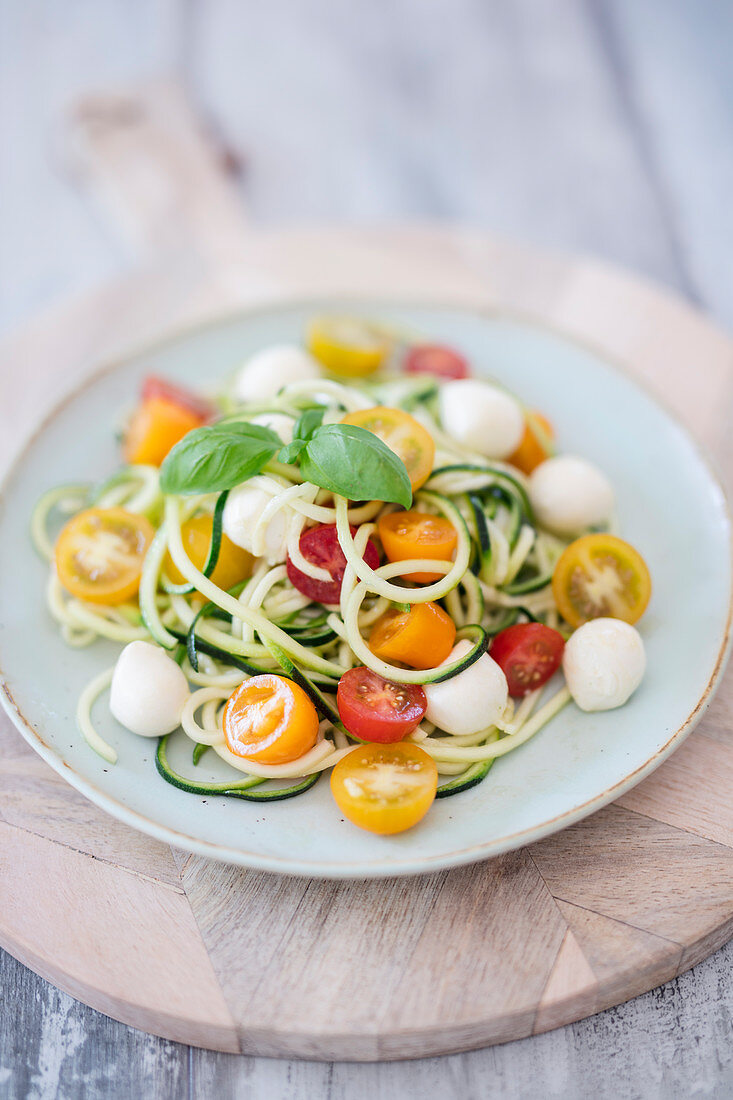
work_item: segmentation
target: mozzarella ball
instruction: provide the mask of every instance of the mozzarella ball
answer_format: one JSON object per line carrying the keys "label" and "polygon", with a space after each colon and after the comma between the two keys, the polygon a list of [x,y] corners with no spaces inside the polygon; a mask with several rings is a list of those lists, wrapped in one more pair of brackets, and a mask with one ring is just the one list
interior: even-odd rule
{"label": "mozzarella ball", "polygon": [[563,659],[563,669],[568,687],[577,705],[586,712],[611,709],[624,705],[639,685],[644,675],[646,660],[643,642],[637,630],[626,622],[611,618],[599,618],[590,621],[578,628],[566,643]]}
{"label": "mozzarella ball", "polygon": [[223,519],[223,531],[232,542],[258,557],[263,556],[270,565],[284,562],[287,556],[287,517],[284,510],[278,511],[267,524],[263,538],[254,539],[255,527],[265,508],[272,501],[273,496],[262,489],[246,483],[230,491],[224,508]]}
{"label": "mozzarella ball", "polygon": [[487,382],[473,379],[449,381],[442,385],[439,392],[440,417],[444,431],[461,444],[490,458],[504,459],[516,450],[523,436],[525,421],[521,406],[511,395]]}
{"label": "mozzarella ball", "polygon": [[284,414],[275,412],[269,412],[260,414],[251,418],[251,423],[268,428],[275,432],[279,437],[284,445],[291,443],[293,439],[293,431],[295,422],[293,418]]}
{"label": "mozzarella ball", "polygon": [[573,535],[595,525],[607,522],[613,512],[615,496],[611,482],[596,466],[582,458],[570,455],[562,455],[548,459],[537,466],[530,476],[528,489],[531,503],[540,525],[559,535]]}
{"label": "mozzarella ball", "polygon": [[[470,666],[450,679],[437,683],[423,685],[427,701],[426,718],[445,732],[456,735],[472,734],[493,725],[502,715],[508,703],[508,688],[506,678],[501,668],[488,654],[484,654]],[[457,643],[443,665],[449,664],[466,655],[472,649],[472,643],[466,639]]]}
{"label": "mozzarella ball", "polygon": [[318,362],[304,349],[295,345],[279,345],[262,350],[247,360],[236,375],[233,385],[232,392],[235,399],[244,402],[265,402],[274,397],[284,386],[294,383],[323,377]]}
{"label": "mozzarella ball", "polygon": [[160,648],[143,640],[136,640],[126,646],[118,658],[111,683],[110,710],[115,719],[133,733],[147,737],[159,737],[170,733],[180,725],[181,713],[189,695],[188,683],[179,665]]}

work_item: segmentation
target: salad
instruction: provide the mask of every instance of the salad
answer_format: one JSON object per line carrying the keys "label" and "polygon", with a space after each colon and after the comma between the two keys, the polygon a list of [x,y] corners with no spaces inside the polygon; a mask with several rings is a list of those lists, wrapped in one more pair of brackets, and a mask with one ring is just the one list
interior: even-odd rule
{"label": "salad", "polygon": [[[303,794],[327,772],[336,806],[353,824],[378,834],[398,833],[420,822],[436,799],[456,795],[483,781],[496,759],[525,744],[571,701],[587,712],[622,706],[641,683],[645,668],[644,644],[635,626],[648,604],[652,584],[641,554],[614,533],[615,490],[604,473],[583,457],[559,453],[551,422],[496,383],[475,376],[464,355],[371,321],[319,316],[309,324],[303,344],[267,347],[245,361],[217,394],[196,393],[157,377],[148,378],[122,432],[123,465],[102,484],[65,485],[46,492],[35,508],[30,531],[38,551],[49,562],[48,607],[69,646],[84,647],[103,637],[123,645],[117,662],[87,684],[78,701],[77,723],[90,748],[114,765],[118,755],[94,728],[92,707],[108,689],[111,715],[134,735],[158,738],[156,765],[162,779],[191,794],[273,802]],[[171,737],[191,739],[191,763],[185,775],[173,768],[168,755]],[[214,753],[230,767],[231,777],[214,783],[198,777],[206,753]]]}

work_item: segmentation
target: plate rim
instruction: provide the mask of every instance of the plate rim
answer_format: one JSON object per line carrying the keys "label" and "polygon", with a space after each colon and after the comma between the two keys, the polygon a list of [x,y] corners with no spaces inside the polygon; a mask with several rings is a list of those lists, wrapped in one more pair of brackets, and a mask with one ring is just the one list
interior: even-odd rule
{"label": "plate rim", "polygon": [[594,355],[640,390],[675,424],[696,453],[712,484],[718,489],[728,529],[728,563],[729,599],[726,620],[716,657],[706,685],[695,706],[668,739],[648,760],[609,788],[573,808],[526,829],[444,855],[415,858],[399,862],[370,861],[357,864],[312,863],[306,860],[260,855],[193,837],[158,823],[130,808],[78,773],[35,730],[15,700],[0,663],[0,703],[22,737],[53,770],[100,809],[133,828],[161,842],[204,857],[258,871],[327,880],[405,877],[436,872],[482,861],[528,845],[571,826],[617,799],[657,769],[684,741],[704,715],[720,682],[733,646],[733,518],[729,498],[717,462],[674,411],[628,365],[600,345],[518,309],[471,302],[436,300],[426,295],[411,297],[325,293],[313,296],[290,295],[242,305],[184,325],[176,324],[154,338],[136,343],[123,352],[96,365],[59,398],[21,442],[2,473],[0,484],[0,506],[27,456],[50,423],[87,388],[147,352],[159,350],[188,337],[246,317],[261,316],[291,308],[321,307],[324,301],[361,306],[370,304],[401,308],[452,309],[482,318],[515,321],[555,336]]}

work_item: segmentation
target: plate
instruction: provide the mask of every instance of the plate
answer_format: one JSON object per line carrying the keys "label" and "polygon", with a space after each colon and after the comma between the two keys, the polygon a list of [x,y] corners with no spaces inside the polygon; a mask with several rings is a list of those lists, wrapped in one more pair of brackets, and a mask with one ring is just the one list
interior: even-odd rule
{"label": "plate", "polygon": [[[484,783],[454,798],[439,800],[419,827],[392,838],[363,833],[341,818],[325,779],[299,799],[267,805],[187,794],[167,785],[154,770],[154,744],[122,729],[99,704],[95,715],[101,734],[119,751],[114,768],[92,753],[75,728],[74,712],[78,693],[91,676],[112,664],[120,647],[103,641],[81,651],[66,648],[45,607],[46,570],[29,546],[28,519],[38,495],[55,483],[104,478],[120,461],[114,435],[124,409],[133,403],[142,377],[151,372],[199,386],[224,377],[251,353],[268,344],[300,340],[310,315],[344,310],[343,302],[319,301],[256,310],[188,332],[104,369],[55,411],[17,461],[3,489],[0,530],[0,698],[25,739],[66,780],[114,817],[163,841],[212,858],[275,872],[321,877],[379,877],[426,872],[480,860],[535,841],[595,811],[643,779],[679,745],[702,715],[727,658],[731,611],[731,529],[724,493],[702,454],[683,428],[634,382],[594,352],[539,327],[500,316],[455,308],[375,302],[348,303],[348,311],[374,317],[462,349],[479,372],[497,378],[530,406],[543,410],[556,426],[561,449],[588,457],[608,473],[618,492],[620,532],[641,550],[649,565],[655,590],[641,625],[649,666],[641,688],[624,708],[594,715],[569,706],[528,744],[497,761]],[[181,734],[179,748],[171,754],[174,767],[190,755],[190,743]],[[202,779],[224,777],[207,758],[198,766]]]}

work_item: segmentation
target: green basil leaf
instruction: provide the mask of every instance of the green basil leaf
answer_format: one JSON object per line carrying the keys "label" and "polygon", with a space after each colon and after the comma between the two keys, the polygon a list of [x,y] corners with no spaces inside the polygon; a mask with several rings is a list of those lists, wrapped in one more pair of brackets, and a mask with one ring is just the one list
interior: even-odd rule
{"label": "green basil leaf", "polygon": [[377,435],[363,428],[354,425],[330,424],[318,428],[313,436],[306,444],[300,456],[300,469],[304,479],[330,491],[353,500],[378,500],[398,503],[409,509],[412,502],[412,488],[404,463]]}
{"label": "green basil leaf", "polygon": [[293,438],[296,440],[309,440],[317,429],[321,426],[325,412],[325,406],[319,406],[306,409],[295,423],[293,431]]}
{"label": "green basil leaf", "polygon": [[278,461],[287,464],[291,464],[295,463],[306,445],[306,440],[301,438],[296,438],[291,443],[284,446],[278,455]]}
{"label": "green basil leaf", "polygon": [[217,492],[232,488],[258,473],[263,467],[282,447],[282,441],[270,428],[245,422],[234,421],[205,426],[189,432],[169,453],[161,466],[160,488],[166,494],[187,494]]}

